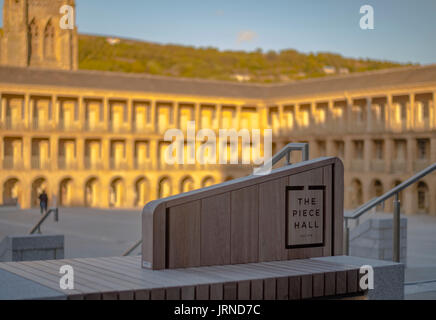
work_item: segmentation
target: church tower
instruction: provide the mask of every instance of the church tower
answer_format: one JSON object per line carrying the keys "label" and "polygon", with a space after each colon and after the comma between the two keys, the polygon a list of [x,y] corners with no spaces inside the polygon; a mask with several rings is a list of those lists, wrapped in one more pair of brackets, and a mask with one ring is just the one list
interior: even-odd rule
{"label": "church tower", "polygon": [[9,66],[28,67],[28,66],[54,69],[75,70],[78,68],[78,42],[77,29],[74,16],[74,29],[61,29],[60,24],[63,15],[59,9],[64,5],[70,5],[74,10],[75,17],[75,0],[4,0],[3,15],[3,33],[0,39],[0,64]]}

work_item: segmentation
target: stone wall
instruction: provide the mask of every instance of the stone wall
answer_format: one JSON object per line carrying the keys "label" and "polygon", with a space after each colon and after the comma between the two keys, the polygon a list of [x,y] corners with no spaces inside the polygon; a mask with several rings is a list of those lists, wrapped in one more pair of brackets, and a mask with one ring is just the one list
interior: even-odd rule
{"label": "stone wall", "polygon": [[[350,231],[350,244],[349,242],[350,255],[353,256],[375,259],[392,261],[393,255],[393,232],[392,228],[393,222],[392,215],[376,215],[366,220]],[[406,264],[407,248],[407,218],[401,216],[400,229],[400,261]]]}
{"label": "stone wall", "polygon": [[25,235],[23,236],[6,236],[0,244],[0,262],[15,261],[49,260],[60,259],[64,259],[64,235]]}

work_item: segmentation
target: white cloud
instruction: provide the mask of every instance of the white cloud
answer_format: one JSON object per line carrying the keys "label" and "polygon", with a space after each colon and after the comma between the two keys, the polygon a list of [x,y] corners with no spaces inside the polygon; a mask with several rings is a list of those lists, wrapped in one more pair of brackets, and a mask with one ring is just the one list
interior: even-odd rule
{"label": "white cloud", "polygon": [[258,37],[257,33],[251,30],[243,30],[245,31],[240,31],[237,36],[237,42],[240,43],[247,42],[251,42],[257,38]]}

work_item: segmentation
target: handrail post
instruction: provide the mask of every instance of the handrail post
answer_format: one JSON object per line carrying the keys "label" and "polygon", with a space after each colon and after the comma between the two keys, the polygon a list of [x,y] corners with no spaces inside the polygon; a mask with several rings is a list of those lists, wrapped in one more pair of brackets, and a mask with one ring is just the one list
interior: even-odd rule
{"label": "handrail post", "polygon": [[345,224],[344,237],[344,251],[345,255],[349,256],[349,232],[350,232],[348,224],[348,219],[346,218],[344,219]]}
{"label": "handrail post", "polygon": [[393,217],[393,261],[396,262],[400,262],[400,206],[399,193],[395,193],[393,206],[394,204]]}

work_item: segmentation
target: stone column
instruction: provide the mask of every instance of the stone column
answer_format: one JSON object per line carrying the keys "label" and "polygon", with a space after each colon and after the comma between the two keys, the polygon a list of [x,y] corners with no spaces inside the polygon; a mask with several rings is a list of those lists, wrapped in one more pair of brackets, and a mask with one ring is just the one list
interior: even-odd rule
{"label": "stone column", "polygon": [[76,153],[77,169],[80,170],[84,170],[84,164],[85,147],[84,138],[82,137],[80,137],[76,139]]}
{"label": "stone column", "polygon": [[102,104],[103,102],[103,129],[106,131],[108,131],[109,127],[110,115],[110,105],[109,98],[107,97],[103,97]]}
{"label": "stone column", "polygon": [[150,103],[151,113],[151,127],[153,132],[157,132],[157,102],[156,100],[152,100]]}
{"label": "stone column", "polygon": [[410,93],[409,98],[408,113],[407,130],[413,130],[415,127],[415,95],[414,93]]}
{"label": "stone column", "polygon": [[373,158],[372,153],[372,139],[371,139],[367,137],[364,140],[364,156],[363,154],[364,162],[364,172],[370,172],[371,170],[371,162]]}
{"label": "stone column", "polygon": [[126,141],[126,157],[127,169],[130,170],[134,169],[134,139],[132,138],[128,138]]}
{"label": "stone column", "polygon": [[31,168],[31,159],[32,155],[31,151],[31,136],[29,135],[24,135],[23,138],[23,148],[22,155],[23,165],[25,170],[30,170]]}
{"label": "stone column", "polygon": [[[24,99],[24,113],[22,116],[23,121],[25,129],[26,128],[31,128],[31,119],[29,119],[31,106],[30,94],[28,93],[26,93]],[[4,117],[3,119],[5,119]]]}
{"label": "stone column", "polygon": [[85,100],[83,96],[79,96],[78,99],[78,115],[79,127],[81,130],[85,130],[86,126],[86,109]]}
{"label": "stone column", "polygon": [[407,137],[407,158],[406,171],[409,176],[411,176],[413,174],[414,170],[414,164],[416,157],[416,141],[414,137]]}
{"label": "stone column", "polygon": [[130,132],[132,132],[133,126],[133,99],[129,98],[128,100],[127,98],[127,119],[125,119],[125,121],[127,124],[127,130]]}
{"label": "stone column", "polygon": [[175,101],[171,103],[171,111],[173,114],[173,122],[170,127],[173,128],[178,128],[179,126],[179,103]]}
{"label": "stone column", "polygon": [[103,169],[106,170],[110,170],[110,139],[108,138],[103,138],[101,142],[101,152],[102,160],[101,158]]}
{"label": "stone column", "polygon": [[385,173],[389,173],[388,174],[392,172],[392,163],[394,155],[394,143],[393,139],[389,138],[386,138],[384,142],[385,142],[385,153],[384,157],[385,165]]}
{"label": "stone column", "polygon": [[367,97],[366,100],[366,114],[367,112],[366,121],[366,125],[367,132],[371,132],[373,127],[372,120],[372,99],[369,97]]}
{"label": "stone column", "polygon": [[345,171],[349,171],[351,170],[352,152],[352,147],[353,147],[351,138],[347,136],[345,136],[344,139],[344,163]]}
{"label": "stone column", "polygon": [[57,170],[58,168],[58,139],[59,139],[58,135],[53,135],[53,133],[50,137],[50,164],[51,170]]}
{"label": "stone column", "polygon": [[392,107],[392,94],[388,94],[390,95],[387,95],[387,99],[385,111],[385,131],[392,131],[391,117]]}

